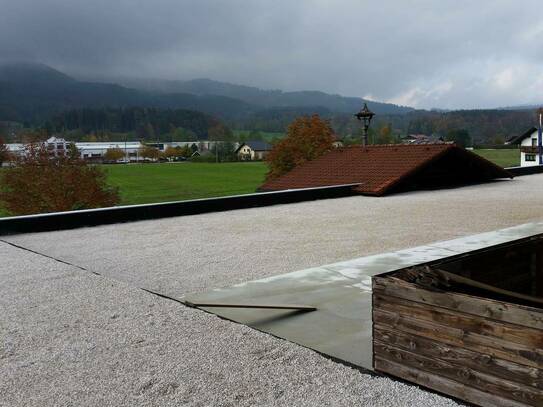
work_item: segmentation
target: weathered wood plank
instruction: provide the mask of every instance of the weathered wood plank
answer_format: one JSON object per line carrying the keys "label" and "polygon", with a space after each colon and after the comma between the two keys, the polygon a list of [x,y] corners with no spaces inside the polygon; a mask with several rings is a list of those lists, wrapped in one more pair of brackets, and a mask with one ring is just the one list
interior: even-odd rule
{"label": "weathered wood plank", "polygon": [[380,325],[374,325],[373,339],[406,350],[429,357],[435,358],[483,372],[487,372],[498,377],[537,388],[543,391],[543,370],[522,365],[451,345],[447,345],[440,342],[424,338],[417,335],[407,334],[397,331],[392,330]]}
{"label": "weathered wood plank", "polygon": [[535,257],[535,269],[533,285],[533,294],[536,295],[543,296],[543,243],[539,242],[536,246]]}
{"label": "weathered wood plank", "polygon": [[378,309],[391,312],[394,312],[414,318],[432,322],[461,329],[465,331],[487,336],[492,336],[510,342],[536,348],[543,354],[543,331],[501,321],[490,320],[487,318],[438,307],[394,297],[380,295],[378,292],[373,294],[373,306]]}
{"label": "weathered wood plank", "polygon": [[518,402],[487,393],[446,378],[410,367],[378,357],[374,360],[375,367],[377,371],[383,372],[426,387],[475,404],[485,407],[525,407],[529,405]]}
{"label": "weathered wood plank", "polygon": [[465,348],[495,357],[517,363],[538,368],[543,368],[543,354],[532,348],[518,344],[514,344],[495,338],[464,331],[464,330],[449,326],[413,318],[403,315],[374,308],[373,313],[373,320],[375,325],[380,325],[407,333],[417,335],[434,340],[440,341],[447,344]]}
{"label": "weathered wood plank", "polygon": [[530,405],[540,406],[543,405],[543,393],[538,389],[495,377],[463,366],[454,364],[440,359],[426,357],[409,351],[374,340],[374,348],[376,357],[409,366],[432,374],[441,376],[463,384],[467,386],[505,398],[515,400]]}
{"label": "weathered wood plank", "polygon": [[381,277],[377,276],[372,278],[373,284],[373,292],[379,294],[388,295],[413,301],[481,316],[500,321],[507,322],[537,329],[543,329],[543,309],[530,307],[462,294],[450,292],[433,292],[391,276]]}
{"label": "weathered wood plank", "polygon": [[[455,284],[459,284],[487,292],[487,296],[499,295],[507,297],[510,302],[521,301],[528,301],[530,306],[539,307],[543,306],[543,297],[539,297],[515,291],[504,289],[501,284],[493,285],[469,278],[463,276],[459,274],[452,273],[437,267],[431,267],[427,266],[414,268],[412,270],[422,274],[428,274],[438,281],[441,286],[449,288]],[[528,272],[527,276],[530,277]]]}

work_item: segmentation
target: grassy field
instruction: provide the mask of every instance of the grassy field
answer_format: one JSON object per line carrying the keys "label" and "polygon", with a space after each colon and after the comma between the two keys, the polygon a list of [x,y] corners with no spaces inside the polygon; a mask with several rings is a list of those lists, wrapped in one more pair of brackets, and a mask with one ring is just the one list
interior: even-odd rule
{"label": "grassy field", "polygon": [[[263,136],[264,140],[269,142],[276,138],[283,138],[285,135],[285,133],[279,132],[271,132],[259,131],[259,133]],[[238,137],[242,135],[247,137],[250,135],[251,131],[243,130],[233,130],[234,136]]]}
{"label": "grassy field", "polygon": [[102,166],[108,171],[108,179],[111,184],[119,187],[123,204],[136,204],[182,200],[251,193],[263,182],[267,168],[265,164],[261,162],[251,163],[174,163],[152,164],[110,165]]}
{"label": "grassy field", "polygon": [[503,167],[507,167],[516,166],[520,165],[520,154],[519,150],[515,149],[477,149],[472,151],[473,152]]}

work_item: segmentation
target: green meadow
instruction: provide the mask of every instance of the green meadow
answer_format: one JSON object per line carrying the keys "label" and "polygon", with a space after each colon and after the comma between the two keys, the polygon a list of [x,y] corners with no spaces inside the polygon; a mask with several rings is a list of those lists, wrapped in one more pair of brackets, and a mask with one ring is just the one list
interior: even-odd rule
{"label": "green meadow", "polygon": [[107,170],[108,179],[111,184],[119,187],[121,196],[121,204],[125,205],[183,200],[252,193],[263,183],[267,168],[264,162],[234,163],[201,163],[183,162],[181,163],[141,164],[119,165],[104,165],[103,168]]}
{"label": "green meadow", "polygon": [[518,149],[474,149],[473,152],[503,167],[520,166],[520,153]]}

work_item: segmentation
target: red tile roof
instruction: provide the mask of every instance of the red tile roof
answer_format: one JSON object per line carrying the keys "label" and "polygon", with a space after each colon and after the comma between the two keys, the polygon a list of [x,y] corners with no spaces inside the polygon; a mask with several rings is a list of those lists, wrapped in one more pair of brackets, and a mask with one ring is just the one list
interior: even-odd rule
{"label": "red tile roof", "polygon": [[388,192],[391,188],[410,181],[415,185],[417,174],[424,174],[425,180],[431,179],[435,184],[436,177],[451,178],[455,176],[456,171],[461,172],[465,182],[468,176],[478,181],[496,178],[511,178],[511,174],[502,168],[471,152],[451,144],[431,144],[429,145],[396,145],[356,146],[335,149],[316,159],[302,164],[279,178],[265,182],[260,188],[261,191],[269,191],[360,183],[354,190],[363,194],[382,195]]}

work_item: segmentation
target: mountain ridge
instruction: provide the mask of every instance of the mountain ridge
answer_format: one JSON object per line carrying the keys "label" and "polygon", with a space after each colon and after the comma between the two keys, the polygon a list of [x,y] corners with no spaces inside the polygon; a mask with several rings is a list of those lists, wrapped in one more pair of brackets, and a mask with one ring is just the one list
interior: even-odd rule
{"label": "mountain ridge", "polygon": [[278,89],[263,89],[258,87],[229,83],[206,78],[199,78],[186,80],[138,79],[121,79],[120,83],[132,88],[157,92],[184,92],[199,95],[213,95],[226,96],[241,100],[247,103],[266,108],[301,107],[320,106],[339,113],[356,113],[366,102],[377,114],[403,114],[417,109],[411,107],[376,101],[372,101],[358,97],[346,96],[328,93],[317,90],[285,91]]}

